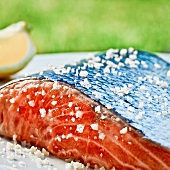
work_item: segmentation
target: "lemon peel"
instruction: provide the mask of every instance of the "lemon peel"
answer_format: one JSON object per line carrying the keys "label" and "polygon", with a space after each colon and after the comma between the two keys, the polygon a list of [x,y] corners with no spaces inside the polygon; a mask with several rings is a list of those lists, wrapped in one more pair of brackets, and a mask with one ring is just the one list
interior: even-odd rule
{"label": "lemon peel", "polygon": [[19,22],[14,24],[13,24],[1,30],[0,31],[0,76],[1,80],[3,78],[9,77],[9,76],[14,74],[22,69],[26,66],[36,53],[36,48],[32,39],[30,35],[29,28],[29,27],[26,22],[22,21]]}

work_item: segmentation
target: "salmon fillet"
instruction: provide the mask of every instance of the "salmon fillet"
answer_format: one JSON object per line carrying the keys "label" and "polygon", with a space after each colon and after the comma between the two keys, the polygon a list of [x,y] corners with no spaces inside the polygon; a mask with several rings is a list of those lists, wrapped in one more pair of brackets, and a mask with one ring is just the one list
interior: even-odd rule
{"label": "salmon fillet", "polygon": [[90,167],[103,167],[106,169],[161,169],[170,169],[170,128],[169,124],[170,120],[169,86],[170,82],[169,75],[170,64],[166,62],[154,55],[149,53],[137,51],[131,49],[115,50],[111,49],[104,53],[94,56],[87,60],[83,60],[75,64],[57,68],[32,75],[26,78],[16,80],[5,85],[0,90],[0,134],[11,138],[16,133],[18,141],[26,141],[41,148],[45,148],[50,152],[59,158],[64,159],[72,158],[71,159],[80,161],[85,164],[90,164]]}

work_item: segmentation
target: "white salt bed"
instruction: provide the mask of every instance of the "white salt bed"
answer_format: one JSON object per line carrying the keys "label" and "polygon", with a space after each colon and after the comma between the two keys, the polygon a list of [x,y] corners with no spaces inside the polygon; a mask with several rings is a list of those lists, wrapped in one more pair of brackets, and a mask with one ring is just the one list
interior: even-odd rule
{"label": "white salt bed", "polygon": [[[29,148],[27,148],[18,144],[16,144],[15,146],[14,141],[6,139],[2,137],[1,136],[0,144],[0,148],[2,148],[2,150],[0,152],[0,170],[23,170],[37,169],[46,170],[56,170],[65,169],[66,162],[62,160],[56,158],[51,155],[44,149],[43,148],[40,152],[44,155],[44,158],[37,158],[37,157],[34,153],[32,154]],[[15,147],[18,152],[20,149],[21,153],[20,154],[16,154],[14,150],[15,149]],[[32,151],[36,151],[36,147],[32,147]],[[5,148],[7,147],[8,149]],[[39,161],[36,160],[38,159]]]}

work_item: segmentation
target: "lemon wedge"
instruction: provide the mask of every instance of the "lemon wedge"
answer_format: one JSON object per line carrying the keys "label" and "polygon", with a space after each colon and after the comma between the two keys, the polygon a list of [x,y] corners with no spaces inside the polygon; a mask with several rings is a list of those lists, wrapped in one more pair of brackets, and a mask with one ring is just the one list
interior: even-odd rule
{"label": "lemon wedge", "polygon": [[13,74],[14,74],[24,68],[29,62],[35,54],[36,53],[36,49],[34,44],[31,38],[30,34],[28,30],[28,26],[25,21],[20,21],[20,22],[13,24],[1,30],[0,31],[0,79],[8,77]]}

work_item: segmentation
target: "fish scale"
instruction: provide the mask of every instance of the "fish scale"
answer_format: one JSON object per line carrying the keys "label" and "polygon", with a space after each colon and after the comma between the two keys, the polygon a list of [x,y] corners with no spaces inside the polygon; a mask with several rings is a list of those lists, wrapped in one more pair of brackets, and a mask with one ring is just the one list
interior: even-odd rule
{"label": "fish scale", "polygon": [[[109,66],[109,72],[105,74],[105,69],[107,68],[108,64],[105,62],[109,61],[117,65],[119,62],[115,61],[114,55],[119,56],[121,52],[120,50],[117,52],[113,52],[110,58],[106,59],[107,52],[101,53],[96,55],[90,59],[81,60],[81,61],[73,65],[67,65],[62,68],[57,68],[53,70],[48,70],[43,72],[43,74],[34,74],[30,76],[33,77],[47,79],[64,82],[79,90],[101,104],[110,109],[111,109],[121,116],[134,127],[143,133],[145,138],[149,139],[156,142],[163,146],[170,148],[170,124],[169,126],[170,118],[170,90],[169,86],[170,84],[170,79],[166,74],[170,68],[170,64],[161,59],[157,56],[153,54],[146,52],[142,51],[138,51],[136,61],[136,68],[129,67],[131,66],[126,63],[126,59],[130,57],[133,52],[124,54],[120,62],[125,65],[116,68]],[[114,87],[123,88],[125,84],[128,88],[129,83],[133,85],[133,87],[129,88],[129,93],[121,95],[121,93],[113,92]],[[166,82],[168,87],[164,87],[156,84],[156,79]],[[87,71],[88,74],[85,78],[79,75],[81,71]],[[136,117],[140,112],[144,112],[141,119],[137,121]],[[144,102],[143,108],[138,108],[139,102]],[[61,72],[69,67],[71,68],[69,72],[63,73]],[[100,98],[96,97],[92,92],[97,92],[100,94]],[[95,69],[95,63],[101,64],[100,68]],[[143,84],[146,88],[145,90],[141,90],[140,88]],[[129,107],[133,107],[135,109],[133,111],[129,111]],[[93,60],[93,64],[89,64],[89,60]],[[159,98],[158,100],[154,99],[156,94]],[[102,76],[96,76],[96,73],[100,73]],[[127,101],[128,95],[131,99],[131,101]],[[147,79],[149,75],[152,83]],[[145,68],[141,63],[141,62],[145,63]],[[138,77],[142,77],[142,80],[138,80]],[[83,83],[87,77],[87,82],[83,84]],[[166,106],[164,100],[167,97]],[[85,69],[82,66],[87,65]],[[157,68],[160,64],[161,68]],[[60,69],[60,72],[55,71]],[[169,106],[169,112],[167,111]],[[155,64],[159,65],[156,67]],[[148,97],[150,97],[150,102]],[[122,102],[120,105],[120,101]],[[161,112],[163,111],[167,113]]]}

